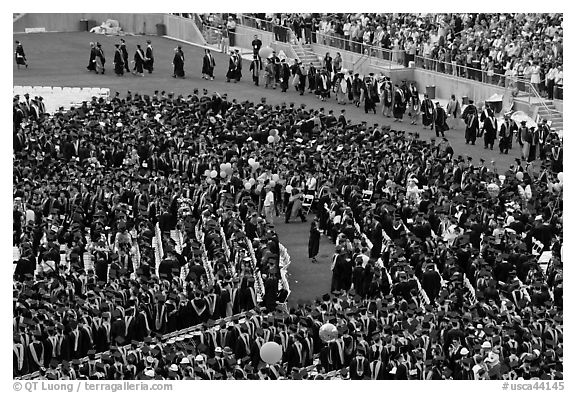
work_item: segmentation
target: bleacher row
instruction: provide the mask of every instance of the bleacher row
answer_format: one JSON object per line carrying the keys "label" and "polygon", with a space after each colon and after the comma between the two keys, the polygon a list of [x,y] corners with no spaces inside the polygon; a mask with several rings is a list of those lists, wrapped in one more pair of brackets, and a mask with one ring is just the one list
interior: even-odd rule
{"label": "bleacher row", "polygon": [[37,96],[43,97],[46,108],[46,112],[53,113],[61,107],[68,109],[72,106],[77,106],[81,105],[83,101],[91,101],[92,97],[107,99],[110,95],[110,89],[106,88],[90,87],[70,87],[48,86],[13,86],[13,95],[20,95],[20,101],[24,101],[24,94],[28,93],[32,99]]}

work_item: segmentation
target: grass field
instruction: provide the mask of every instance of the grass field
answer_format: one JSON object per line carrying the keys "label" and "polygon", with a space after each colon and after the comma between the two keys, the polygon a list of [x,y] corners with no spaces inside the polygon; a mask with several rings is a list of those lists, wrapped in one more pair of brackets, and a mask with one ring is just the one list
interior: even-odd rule
{"label": "grass field", "polygon": [[[85,32],[69,33],[16,34],[13,38],[22,42],[29,62],[29,68],[20,70],[13,66],[13,84],[27,86],[103,87],[110,88],[112,94],[119,91],[122,96],[128,91],[151,94],[156,90],[170,92],[187,96],[196,88],[228,93],[229,99],[260,101],[264,96],[269,104],[291,103],[306,104],[307,108],[324,107],[326,111],[332,109],[338,114],[344,107],[347,111],[346,116],[354,122],[365,120],[370,124],[374,123],[392,125],[394,129],[420,133],[421,138],[431,138],[433,131],[423,130],[421,126],[394,123],[381,115],[365,114],[362,108],[337,105],[334,100],[330,102],[320,102],[313,95],[307,94],[300,96],[293,90],[286,93],[253,85],[248,69],[248,63],[244,62],[244,77],[240,83],[226,83],[225,76],[229,56],[215,52],[216,68],[214,81],[207,81],[201,78],[201,69],[203,49],[195,46],[182,44],[186,60],[185,67],[187,78],[183,80],[171,78],[173,50],[179,43],[169,39],[159,37],[125,36],[130,60],[138,43],[145,47],[146,39],[151,39],[155,54],[155,73],[139,77],[128,74],[118,78],[113,71],[114,43],[120,42],[118,37],[108,37]],[[282,243],[288,248],[292,261],[290,269],[291,303],[301,300],[312,300],[330,290],[330,263],[333,246],[323,237],[320,251],[318,264],[310,264],[307,258],[309,223],[294,223],[285,225],[279,217],[276,227]],[[500,171],[504,171],[521,151],[515,145],[510,155],[500,155],[497,149],[493,151],[483,150],[481,140],[475,147],[464,144],[463,130],[451,130],[445,134],[453,146],[456,155],[471,156],[476,164],[481,156],[489,163],[493,159]],[[91,41],[99,41],[103,46],[106,58],[106,75],[96,75],[86,70],[89,56],[89,45]]]}

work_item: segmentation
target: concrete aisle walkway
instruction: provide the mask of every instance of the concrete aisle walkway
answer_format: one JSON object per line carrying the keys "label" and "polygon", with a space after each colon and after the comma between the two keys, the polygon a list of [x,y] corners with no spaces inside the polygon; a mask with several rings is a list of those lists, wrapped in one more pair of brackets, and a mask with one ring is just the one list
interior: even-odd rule
{"label": "concrete aisle walkway", "polygon": [[283,216],[275,218],[275,229],[279,237],[281,243],[286,247],[291,258],[291,263],[288,269],[288,279],[291,291],[288,301],[290,307],[296,306],[299,303],[310,302],[326,293],[330,293],[330,287],[332,274],[330,269],[331,261],[334,250],[334,246],[325,235],[321,235],[320,249],[317,258],[318,263],[311,263],[308,257],[308,243],[310,226],[310,222],[315,216],[309,214],[307,222],[303,223],[297,218],[290,223],[285,225]]}

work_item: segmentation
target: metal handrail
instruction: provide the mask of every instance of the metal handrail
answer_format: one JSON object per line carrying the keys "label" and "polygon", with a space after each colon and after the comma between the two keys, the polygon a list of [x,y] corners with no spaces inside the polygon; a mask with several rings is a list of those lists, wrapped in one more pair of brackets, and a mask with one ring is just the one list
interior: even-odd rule
{"label": "metal handrail", "polygon": [[550,118],[553,114],[558,114],[562,115],[562,112],[552,109],[546,104],[546,100],[542,98],[538,91],[530,81],[519,79],[521,78],[515,78],[512,80],[523,82],[529,89],[531,94],[529,94],[528,99],[528,103],[532,105],[531,99],[533,96],[537,103],[541,104],[544,109]]}
{"label": "metal handrail", "polygon": [[297,43],[298,48],[305,54],[310,54],[314,56],[319,63],[322,63],[320,59],[319,61],[319,57],[317,53],[312,50],[305,49],[302,44],[303,43]]}
{"label": "metal handrail", "polygon": [[[245,26],[269,32],[274,33],[276,39],[277,29],[285,30],[287,34],[286,35],[287,43],[294,42],[295,35],[292,29],[288,27],[279,25],[271,21],[250,16],[243,14],[237,14],[237,23]],[[276,40],[281,42],[281,40]]]}
{"label": "metal handrail", "polygon": [[352,66],[352,70],[354,71],[364,64],[370,57],[365,52]]}
{"label": "metal handrail", "polygon": [[357,53],[367,57],[373,66],[375,60],[386,62],[386,66],[390,69],[394,63],[402,64],[404,57],[404,50],[399,50],[389,49],[378,47],[361,42],[352,40],[348,40],[332,35],[327,35],[322,33],[316,32],[316,43],[319,45],[324,45],[336,48],[340,51],[343,51]]}

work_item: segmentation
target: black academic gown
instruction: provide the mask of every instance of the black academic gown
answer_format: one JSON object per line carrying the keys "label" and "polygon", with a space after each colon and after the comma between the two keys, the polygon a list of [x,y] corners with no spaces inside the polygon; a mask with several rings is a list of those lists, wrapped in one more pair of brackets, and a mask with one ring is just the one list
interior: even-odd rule
{"label": "black academic gown", "polygon": [[315,258],[319,251],[320,235],[320,231],[315,227],[311,227],[310,232],[310,234],[308,246],[308,250],[309,258]]}
{"label": "black academic gown", "polygon": [[215,66],[215,61],[213,56],[211,55],[205,54],[203,58],[202,73],[207,75],[213,78],[213,74]]}
{"label": "black academic gown", "polygon": [[96,64],[95,60],[96,60],[97,51],[95,47],[94,47],[90,49],[89,63],[87,69],[90,71],[96,71]]}
{"label": "black academic gown", "polygon": [[154,57],[153,50],[151,46],[147,46],[145,54],[146,59],[144,64],[144,68],[151,74],[154,68]]}
{"label": "black academic gown", "polygon": [[428,126],[432,125],[434,121],[434,105],[432,101],[428,98],[427,98],[422,101],[421,108],[423,125],[427,127]]}
{"label": "black academic gown", "polygon": [[184,57],[182,52],[181,51],[177,51],[174,56],[173,61],[173,66],[174,70],[173,75],[174,77],[183,78],[184,78],[185,74],[184,69]]}
{"label": "black academic gown", "polygon": [[124,73],[124,62],[121,51],[118,49],[116,49],[114,57],[114,65],[115,73],[118,75],[123,75]]}
{"label": "black academic gown", "polygon": [[394,93],[393,112],[393,114],[394,118],[398,119],[402,119],[405,111],[406,109],[406,98],[404,93],[401,88],[397,88]]}
{"label": "black academic gown", "polygon": [[124,43],[121,43],[120,45],[120,49],[122,56],[123,61],[125,70],[128,72],[130,72],[128,57],[128,52]]}
{"label": "black academic gown", "polygon": [[466,114],[464,119],[466,124],[465,137],[466,142],[475,143],[477,135],[479,131],[479,122],[477,114],[474,112],[470,112]]}
{"label": "black academic gown", "polygon": [[136,73],[141,74],[143,73],[143,69],[145,60],[144,54],[141,49],[137,49],[134,55],[134,69]]}

